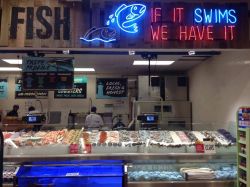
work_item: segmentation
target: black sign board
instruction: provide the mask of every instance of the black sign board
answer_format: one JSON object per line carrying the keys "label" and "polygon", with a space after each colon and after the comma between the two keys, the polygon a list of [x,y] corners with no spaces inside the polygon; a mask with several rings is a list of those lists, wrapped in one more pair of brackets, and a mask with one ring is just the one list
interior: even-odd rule
{"label": "black sign board", "polygon": [[67,89],[71,89],[73,88],[74,72],[73,62],[73,58],[59,58],[37,57],[26,57],[24,58],[23,59],[22,71],[23,85],[23,89],[26,90],[52,90]]}
{"label": "black sign board", "polygon": [[74,83],[74,88],[71,90],[56,90],[54,93],[54,98],[58,98],[59,100],[60,98],[67,99],[85,99],[87,96],[87,84],[85,83]]}
{"label": "black sign board", "polygon": [[99,99],[105,99],[118,98],[122,98],[127,97],[127,78],[97,78],[96,89],[96,98]]}
{"label": "black sign board", "polygon": [[22,87],[22,79],[18,78],[17,80],[16,78],[15,87],[15,98],[18,99],[37,99],[35,98],[43,99],[47,99],[48,97],[48,91],[44,90],[23,90]]}

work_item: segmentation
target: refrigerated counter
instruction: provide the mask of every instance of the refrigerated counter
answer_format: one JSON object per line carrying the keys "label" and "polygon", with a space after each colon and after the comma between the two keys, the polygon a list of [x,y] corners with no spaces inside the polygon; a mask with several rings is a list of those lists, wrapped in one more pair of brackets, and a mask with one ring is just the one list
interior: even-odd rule
{"label": "refrigerated counter", "polygon": [[[224,187],[234,187],[236,183],[237,170],[236,167],[236,147],[234,143],[230,142],[227,144],[218,131],[209,133],[217,137],[216,144],[216,153],[211,154],[203,153],[195,153],[195,147],[192,142],[194,136],[201,138],[204,133],[192,132],[186,132],[160,131],[148,132],[126,131],[116,132],[112,131],[108,132],[81,132],[71,131],[67,134],[74,134],[73,138],[69,139],[71,146],[76,141],[88,143],[91,147],[91,153],[81,152],[77,154],[69,154],[69,144],[60,144],[58,140],[62,140],[62,138],[52,139],[57,136],[61,137],[64,131],[59,132],[50,132],[46,134],[44,139],[38,141],[35,133],[30,141],[26,142],[27,138],[26,134],[23,142],[18,136],[17,141],[13,138],[13,142],[19,142],[19,147],[9,149],[5,149],[4,164],[7,167],[20,167],[17,173],[17,185],[21,181],[30,180],[37,185],[47,182],[52,186],[57,184],[58,178],[66,180],[70,179],[73,181],[67,181],[77,186],[77,180],[84,182],[90,186],[94,185],[89,180],[92,176],[94,181],[100,177],[119,177],[123,187],[149,186],[152,187],[191,187],[201,186],[206,187],[213,187],[217,186]],[[89,168],[89,166],[97,167],[96,171],[100,171],[98,167],[107,166],[107,159],[110,167],[117,166],[120,172],[114,174],[107,172],[95,173],[91,176],[87,173],[82,172],[82,168]],[[195,180],[194,176],[181,172],[186,168],[192,169],[197,168],[208,168],[210,174],[205,176],[199,176]],[[40,145],[50,138],[56,143]],[[47,172],[51,168],[58,172],[51,173]],[[46,175],[53,178],[53,180],[46,180]],[[191,140],[189,144],[185,143],[187,137]],[[83,140],[77,140],[78,136],[83,136]],[[181,138],[177,141],[176,135],[180,135]],[[25,178],[32,176],[34,180]],[[78,149],[82,149],[80,143]],[[38,132],[39,136],[44,133]],[[187,134],[185,139],[184,134]]]}
{"label": "refrigerated counter", "polygon": [[[47,172],[46,173],[46,168],[50,170],[52,166],[53,169],[60,167],[61,172],[63,167],[64,172],[57,173],[57,176],[50,175],[50,179],[52,177],[54,182],[63,177],[71,184],[71,183],[77,186],[79,180],[90,182],[85,180],[88,175],[81,173],[81,169],[87,166],[88,168],[90,165],[100,167],[107,166],[104,160],[109,160],[109,167],[117,166],[119,171],[118,173],[108,173],[98,174],[98,168],[97,173],[92,176],[94,180],[101,177],[110,175],[110,181],[112,177],[120,177],[120,179],[114,178],[115,181],[122,182],[122,186],[134,187],[138,186],[167,187],[190,187],[202,186],[211,187],[217,186],[224,187],[231,187],[235,186],[236,174],[236,154],[209,154],[175,153],[162,154],[146,153],[125,153],[121,154],[117,153],[109,153],[107,154],[84,154],[62,155],[52,155],[45,157],[42,155],[5,156],[4,160],[7,165],[23,166],[17,177],[23,182],[29,180],[36,182],[46,181],[46,175],[52,174]],[[182,167],[208,167],[214,169],[216,178],[211,180],[188,180],[178,171]],[[37,168],[40,167],[39,172],[35,169],[31,169],[34,174],[33,179],[26,179],[25,176],[29,176],[27,171],[30,171],[26,168]],[[89,187],[94,185],[89,183]],[[69,182],[71,178],[75,179]],[[76,160],[73,162],[70,160]],[[22,170],[26,172],[23,173]]]}

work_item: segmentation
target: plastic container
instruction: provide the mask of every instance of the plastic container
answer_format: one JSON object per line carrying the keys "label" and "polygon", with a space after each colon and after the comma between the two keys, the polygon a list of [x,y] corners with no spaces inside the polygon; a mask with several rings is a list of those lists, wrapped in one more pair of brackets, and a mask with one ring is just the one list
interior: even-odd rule
{"label": "plastic container", "polygon": [[62,163],[58,162],[52,164],[74,164],[75,165],[69,166],[45,166],[47,164],[51,164],[45,162],[39,164],[44,164],[44,166],[34,166],[32,167],[25,166],[21,166],[17,174],[18,182],[18,186],[23,187],[29,187],[33,186],[38,187],[65,187],[72,186],[76,187],[80,186],[89,187],[122,187],[124,171],[123,170],[123,165],[116,161],[114,163],[110,161],[103,162],[98,160],[96,163],[88,161],[84,162],[71,162],[67,163],[63,162]]}

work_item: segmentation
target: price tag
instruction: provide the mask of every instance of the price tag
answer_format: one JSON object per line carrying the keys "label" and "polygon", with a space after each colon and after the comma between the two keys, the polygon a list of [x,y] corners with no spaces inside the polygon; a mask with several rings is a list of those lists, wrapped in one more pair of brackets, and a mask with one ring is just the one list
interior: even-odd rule
{"label": "price tag", "polygon": [[84,153],[91,153],[92,151],[92,145],[90,144],[85,144],[85,149]]}
{"label": "price tag", "polygon": [[214,142],[210,141],[204,141],[204,149],[205,153],[216,153],[215,144]]}
{"label": "price tag", "polygon": [[202,143],[197,143],[195,144],[196,152],[197,153],[204,153],[205,152],[204,149],[204,144]]}
{"label": "price tag", "polygon": [[71,144],[69,148],[70,155],[71,154],[78,154],[79,148],[78,144]]}

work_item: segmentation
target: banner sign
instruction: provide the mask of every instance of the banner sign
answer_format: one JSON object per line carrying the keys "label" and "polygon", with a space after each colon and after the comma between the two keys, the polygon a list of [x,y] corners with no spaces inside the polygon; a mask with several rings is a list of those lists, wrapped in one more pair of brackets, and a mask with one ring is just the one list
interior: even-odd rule
{"label": "banner sign", "polygon": [[96,98],[99,99],[105,99],[118,98],[122,98],[127,97],[127,78],[97,78],[96,83]]}
{"label": "banner sign", "polygon": [[74,80],[74,88],[70,90],[56,90],[54,93],[54,98],[56,98],[61,99],[59,98],[68,99],[86,99],[87,97],[87,86],[88,78],[86,77],[75,77]]}
{"label": "banner sign", "polygon": [[74,68],[73,65],[73,58],[62,58],[40,57],[24,57],[23,60],[22,68],[23,88],[24,90],[28,89],[29,90],[35,90],[44,89],[48,90],[67,89],[72,89],[73,87]]}
{"label": "banner sign", "polygon": [[47,99],[48,97],[48,91],[44,90],[23,90],[22,87],[22,79],[18,78],[17,78],[15,82],[15,99],[38,99],[36,98],[43,99]]}
{"label": "banner sign", "polygon": [[0,99],[6,99],[8,96],[8,79],[6,78],[1,78],[0,81]]}

